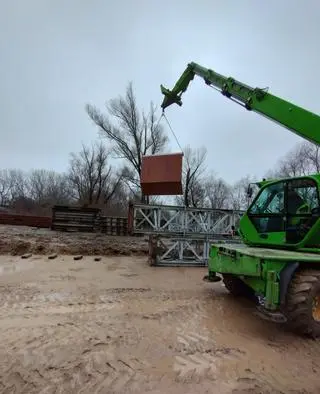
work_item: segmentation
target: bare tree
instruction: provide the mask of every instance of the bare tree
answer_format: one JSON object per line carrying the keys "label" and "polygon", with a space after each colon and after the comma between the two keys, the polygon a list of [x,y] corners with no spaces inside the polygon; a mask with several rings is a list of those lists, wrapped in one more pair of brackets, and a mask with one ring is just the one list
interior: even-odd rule
{"label": "bare tree", "polygon": [[53,205],[54,204],[66,204],[72,202],[72,195],[68,175],[64,173],[60,174],[52,171],[48,175],[48,180],[46,192],[48,202]]}
{"label": "bare tree", "polygon": [[207,153],[206,147],[204,147],[197,149],[192,149],[189,145],[184,149],[182,183],[183,181],[183,196],[179,196],[176,198],[178,205],[183,205],[187,207],[192,206],[196,207],[200,207],[204,205],[205,198],[204,179],[204,174],[206,169],[205,164]]}
{"label": "bare tree", "polygon": [[282,158],[277,162],[274,169],[270,170],[266,173],[266,178],[275,178],[273,179],[288,177],[304,176],[309,174],[316,173],[320,172],[320,147],[308,141],[304,142],[298,144],[291,150]]}
{"label": "bare tree", "polygon": [[186,194],[186,187],[184,190],[185,194],[184,195],[184,202],[185,204],[186,200],[189,205],[184,205],[187,206],[191,206],[197,208],[205,207],[206,197],[206,193],[204,185],[202,179],[195,179],[190,183],[189,184],[189,192],[190,193]]}
{"label": "bare tree", "polygon": [[37,169],[30,172],[28,179],[28,196],[37,204],[41,206],[67,203],[70,198],[70,190],[67,176],[56,172],[42,169]]}
{"label": "bare tree", "polygon": [[118,186],[115,190],[113,195],[109,200],[106,206],[108,214],[108,216],[116,215],[117,216],[127,216],[130,197],[129,196],[127,187],[125,183],[121,182],[120,182]]}
{"label": "bare tree", "polygon": [[9,176],[11,180],[11,202],[13,202],[17,200],[18,199],[26,198],[28,193],[28,176],[22,170],[16,169],[10,169],[9,172]]}
{"label": "bare tree", "polygon": [[28,181],[28,185],[30,197],[38,204],[41,204],[45,202],[47,196],[46,195],[48,172],[45,170],[38,169],[31,171]]}
{"label": "bare tree", "polygon": [[230,202],[231,194],[231,189],[229,185],[221,178],[217,178],[213,175],[210,175],[207,179],[204,184],[206,196],[206,205],[213,209],[222,209],[227,208]]}
{"label": "bare tree", "polygon": [[277,178],[290,177],[301,176],[320,171],[320,162],[319,147],[309,142],[303,142],[298,144],[291,150],[282,158],[277,162],[274,169],[267,172],[266,178]]}
{"label": "bare tree", "polygon": [[319,173],[320,171],[320,147],[317,145],[307,141],[308,142],[303,142],[300,146],[299,153],[300,159],[303,163],[304,169],[304,174]]}
{"label": "bare tree", "polygon": [[26,193],[26,179],[25,175],[21,170],[13,169],[5,169],[0,171],[0,205],[8,205],[12,203],[12,201],[19,197],[24,197]]}
{"label": "bare tree", "polygon": [[287,153],[285,157],[281,159],[277,165],[276,174],[281,177],[288,177],[304,175],[308,170],[307,166],[308,164],[303,155],[302,147],[303,146],[299,145]]}
{"label": "bare tree", "polygon": [[250,177],[252,176],[246,175],[248,176],[242,178],[233,185],[231,195],[230,208],[236,210],[246,210],[248,207],[251,201],[251,199],[248,195],[248,188],[249,184],[254,182],[254,180]]}
{"label": "bare tree", "polygon": [[[163,151],[166,146],[168,139],[156,116],[156,108],[151,102],[148,114],[139,111],[131,82],[127,88],[125,97],[120,96],[111,100],[106,104],[107,114],[103,114],[102,112],[92,105],[86,105],[86,110],[89,116],[98,127],[102,133],[112,144],[115,157],[126,160],[125,173],[125,179],[132,189],[140,190],[140,183],[142,156],[156,154]],[[143,195],[142,200],[144,201]]]}
{"label": "bare tree", "polygon": [[10,175],[10,171],[6,169],[0,171],[0,205],[3,206],[8,205],[10,201],[11,195],[12,181]]}
{"label": "bare tree", "polygon": [[72,153],[71,156],[69,174],[69,180],[77,200],[84,204],[98,204],[100,203],[107,204],[115,193],[120,184],[122,178],[122,174],[115,174],[108,162],[110,155],[110,151],[108,151],[104,144],[100,143],[89,147],[83,146],[81,151],[78,153]]}
{"label": "bare tree", "polygon": [[54,203],[67,202],[70,195],[68,187],[68,179],[62,174],[57,173],[53,171],[42,170],[40,169],[31,171],[30,173],[26,173],[21,170],[13,169],[9,169],[0,171],[0,203],[3,205],[8,205],[15,209],[23,212],[36,210],[37,207],[41,207],[53,205]]}

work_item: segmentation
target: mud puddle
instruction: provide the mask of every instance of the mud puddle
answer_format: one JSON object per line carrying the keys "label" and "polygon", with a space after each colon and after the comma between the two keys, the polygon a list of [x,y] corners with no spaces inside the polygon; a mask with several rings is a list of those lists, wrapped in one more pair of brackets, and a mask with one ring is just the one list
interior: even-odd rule
{"label": "mud puddle", "polygon": [[14,262],[6,264],[1,264],[0,267],[0,275],[6,275],[10,274],[17,273],[28,270],[32,269],[34,267],[34,263],[30,261],[24,261],[20,262]]}

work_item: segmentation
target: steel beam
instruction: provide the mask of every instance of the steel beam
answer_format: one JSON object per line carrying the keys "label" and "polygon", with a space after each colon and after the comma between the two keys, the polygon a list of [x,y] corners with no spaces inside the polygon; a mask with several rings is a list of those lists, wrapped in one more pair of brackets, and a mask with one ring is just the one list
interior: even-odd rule
{"label": "steel beam", "polygon": [[192,266],[203,267],[207,266],[210,252],[211,244],[219,242],[240,242],[240,239],[234,235],[234,228],[237,228],[240,219],[245,211],[220,210],[201,208],[187,208],[179,206],[135,204],[131,206],[131,210],[129,215],[132,228],[131,233],[149,234],[149,259],[151,265],[162,266]]}
{"label": "steel beam", "polygon": [[241,239],[235,238],[226,240],[218,239],[203,239],[187,237],[179,238],[172,237],[174,238],[163,237],[160,235],[149,235],[149,264],[155,266],[180,266],[203,267],[207,267],[211,245],[211,244],[216,243],[232,242],[239,243]]}
{"label": "steel beam", "polygon": [[179,206],[159,205],[153,205],[135,204],[133,207],[133,233],[172,235],[197,237],[218,236],[225,236],[232,233],[232,228],[237,226],[244,211],[222,210],[199,208],[187,208]]}

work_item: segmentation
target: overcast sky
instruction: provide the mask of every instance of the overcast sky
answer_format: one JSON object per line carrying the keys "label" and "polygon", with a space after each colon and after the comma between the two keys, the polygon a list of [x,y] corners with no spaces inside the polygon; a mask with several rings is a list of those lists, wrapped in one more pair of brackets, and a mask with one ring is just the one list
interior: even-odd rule
{"label": "overcast sky", "polygon": [[[320,35],[320,0],[219,1],[211,0],[116,0],[0,0],[0,48],[1,52],[0,71],[1,84],[0,97],[0,168],[43,168],[64,171],[68,164],[68,152],[81,150],[81,143],[89,143],[98,138],[97,128],[90,121],[84,109],[87,102],[102,108],[107,100],[124,93],[128,82],[132,79],[140,107],[147,109],[151,100],[160,105],[162,99],[159,84],[172,87],[189,61],[193,61],[253,86],[269,87],[269,91],[317,113],[320,107],[318,74],[320,69],[319,39]],[[203,80],[195,79],[185,95],[183,107],[173,106],[167,109],[167,116],[182,146],[189,144],[193,147],[207,146],[209,152],[208,167],[230,182],[249,174],[261,177],[283,155],[301,139],[285,129],[254,113],[248,112],[204,85]],[[179,151],[179,147],[171,137],[171,151]]]}

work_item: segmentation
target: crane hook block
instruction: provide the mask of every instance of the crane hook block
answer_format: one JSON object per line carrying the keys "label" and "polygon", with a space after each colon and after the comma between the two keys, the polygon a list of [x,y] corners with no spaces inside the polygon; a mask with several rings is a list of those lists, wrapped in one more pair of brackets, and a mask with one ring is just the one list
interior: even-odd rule
{"label": "crane hook block", "polygon": [[177,105],[182,106],[182,101],[180,96],[166,88],[162,85],[160,85],[162,94],[165,96],[161,105],[164,111],[164,109],[172,104],[179,104]]}

